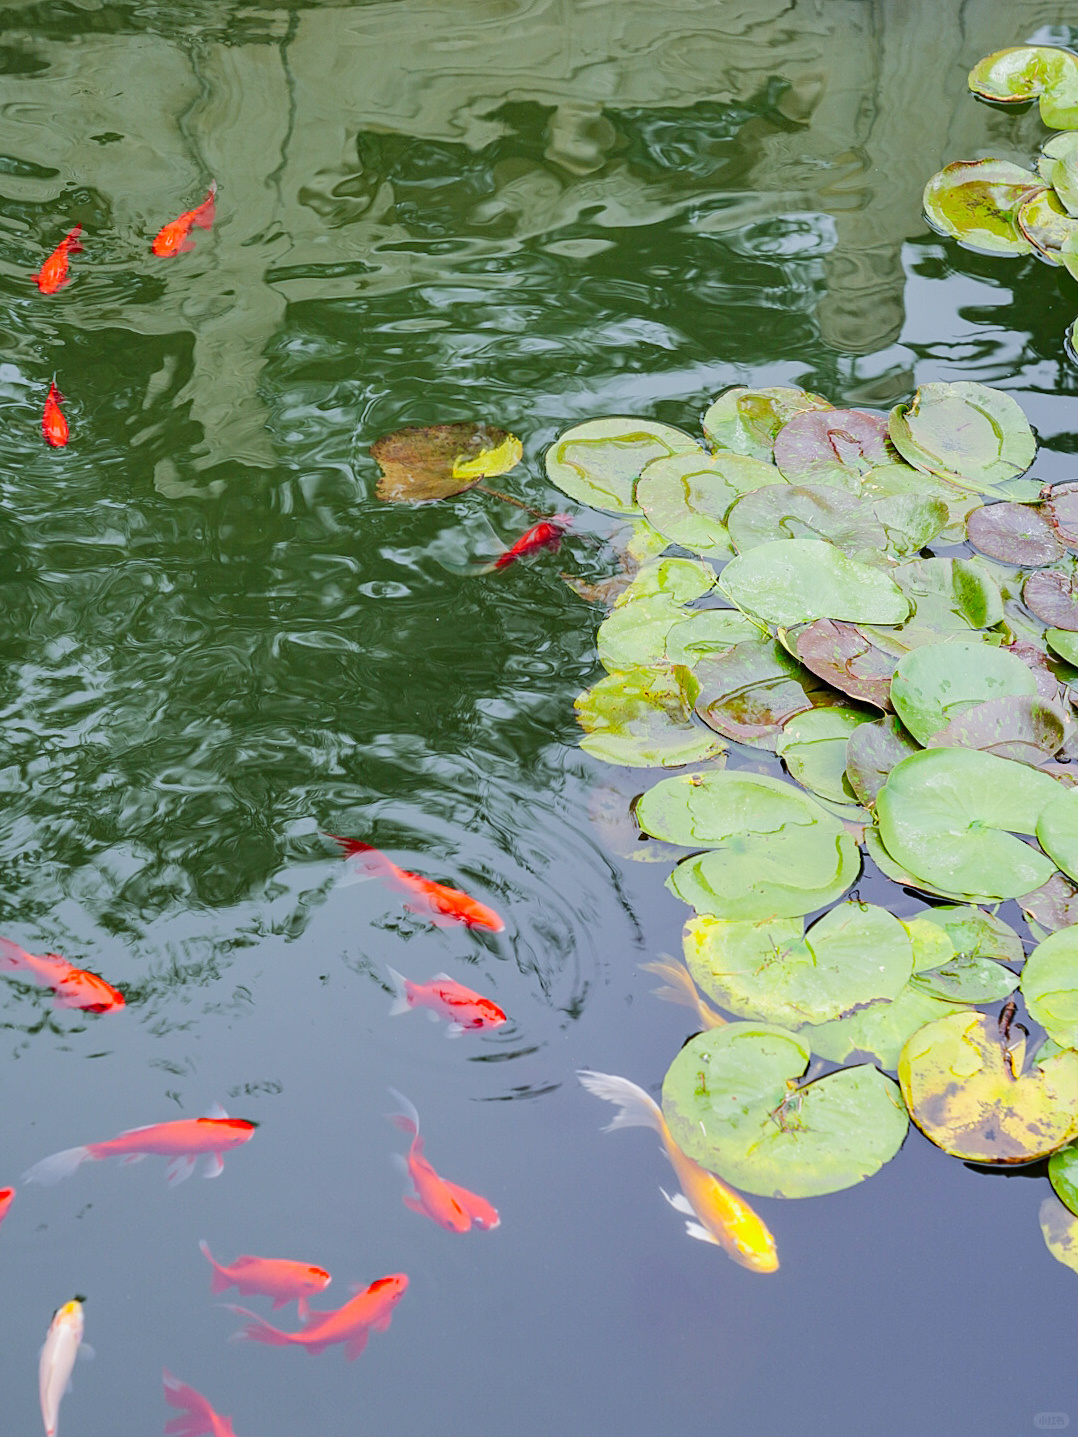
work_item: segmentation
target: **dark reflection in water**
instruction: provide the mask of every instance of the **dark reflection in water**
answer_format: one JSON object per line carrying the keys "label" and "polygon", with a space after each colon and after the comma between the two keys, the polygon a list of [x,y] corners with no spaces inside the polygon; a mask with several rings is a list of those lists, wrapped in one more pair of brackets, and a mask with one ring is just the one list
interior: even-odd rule
{"label": "dark reflection in water", "polygon": [[[902,1157],[864,1187],[817,1202],[760,1205],[779,1242],[782,1272],[762,1280],[687,1240],[656,1189],[668,1176],[650,1139],[599,1137],[605,1119],[570,1076],[581,1065],[624,1074],[654,1090],[694,1019],[653,999],[638,965],[676,947],[684,910],[662,888],[669,857],[626,831],[624,807],[650,776],[604,769],[578,752],[571,700],[594,677],[596,610],[561,581],[560,569],[594,579],[613,568],[600,516],[581,517],[559,553],[485,577],[466,573],[532,521],[477,492],[417,511],[375,501],[369,443],[402,424],[483,418],[521,435],[526,463],[499,483],[545,513],[564,506],[542,479],[541,452],[559,428],[605,412],[643,413],[695,430],[707,399],[732,381],[804,383],[838,401],[887,406],[922,380],[964,376],[1015,389],[1045,441],[1036,473],[1073,478],[1075,373],[1061,347],[1078,284],[1031,261],[982,260],[927,234],[919,213],[923,181],[948,158],[987,153],[1028,161],[1041,137],[1035,113],[1009,116],[966,99],[963,73],[980,54],[1065,21],[1057,3],[890,4],[883,0],[382,0],[372,4],[70,3],[2,7],[0,80],[0,933],[99,972],[126,992],[127,1010],[101,1018],[55,1010],[47,991],[0,978],[0,1053],[8,1054],[0,1185],[52,1151],[225,1104],[262,1125],[219,1182],[166,1190],[159,1171],[93,1165],[62,1188],[22,1191],[1,1232],[3,1431],[35,1431],[35,1356],[54,1307],[81,1291],[98,1363],[78,1372],[62,1418],[70,1436],[162,1430],[164,1364],[231,1413],[239,1437],[300,1432],[649,1433],[716,1426],[757,1437],[865,1431],[1011,1437],[1042,1411],[1078,1410],[1070,1343],[1074,1279],[1042,1249],[1035,1183],[988,1183],[912,1136]],[[333,1304],[387,1272],[412,1278],[389,1331],[357,1361],[225,1345],[233,1319],[213,1309],[199,1238],[216,1251],[308,1258],[334,1273]],[[451,1237],[403,1209],[384,1114],[388,1084],[415,1099],[449,1172],[496,1204],[504,1221],[490,1237]],[[350,884],[327,831],[371,841],[401,865],[489,901],[508,921],[504,934],[430,928],[378,882]],[[490,995],[510,1016],[503,1029],[451,1043],[417,1016],[391,1020],[388,964],[422,981],[443,970]],[[148,252],[158,226],[200,200],[211,177],[220,183],[217,226],[174,262]],[[86,231],[70,287],[46,301],[28,276],[75,222]],[[46,452],[39,418],[51,378],[68,397],[69,447]]]}

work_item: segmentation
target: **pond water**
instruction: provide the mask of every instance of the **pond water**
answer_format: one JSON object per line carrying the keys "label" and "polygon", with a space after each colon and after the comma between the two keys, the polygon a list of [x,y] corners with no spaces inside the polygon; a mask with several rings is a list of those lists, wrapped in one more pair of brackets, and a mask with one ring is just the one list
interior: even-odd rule
{"label": "pond water", "polygon": [[[65,1437],[163,1430],[162,1366],[202,1391],[243,1437],[312,1433],[628,1434],[715,1429],[740,1434],[1022,1434],[1045,1412],[1078,1417],[1074,1274],[1052,1261],[1036,1223],[1044,1180],[988,1176],[947,1159],[913,1130],[900,1157],[869,1182],[829,1198],[756,1204],[778,1239],[782,1270],[762,1278],[687,1237],[658,1190],[671,1174],[651,1134],[599,1132],[611,1115],[575,1082],[581,1066],[625,1074],[653,1092],[693,1025],[688,1011],[657,1002],[640,964],[677,948],[685,911],[615,822],[647,780],[581,754],[572,700],[598,673],[594,637],[601,615],[559,577],[601,572],[585,516],[559,553],[488,575],[466,573],[533,521],[478,492],[417,509],[376,501],[370,443],[398,426],[483,418],[522,437],[526,462],[497,483],[546,514],[566,502],[543,478],[542,451],[567,425],[608,412],[651,416],[696,432],[709,399],[730,383],[801,384],[841,402],[886,408],[928,379],[976,379],[1014,392],[1039,433],[1038,478],[1074,477],[1078,377],[1062,346],[1078,284],[1036,262],[977,258],[929,232],[920,215],[923,182],[948,159],[989,153],[1026,162],[1040,139],[1036,114],[1002,115],[965,97],[965,71],[982,53],[1032,36],[1068,42],[1062,3],[912,0],[412,0],[270,7],[219,0],[53,0],[0,13],[0,380],[4,425],[0,639],[0,915],[3,933],[35,952],[57,951],[125,988],[127,1011],[98,1017],[54,1010],[48,992],[2,979],[3,1184],[50,1152],[222,1105],[261,1126],[216,1182],[166,1187],[161,1162],[92,1164],[56,1188],[23,1187],[0,1235],[2,1430],[37,1432],[36,1356],[54,1308],[81,1292],[96,1363],[78,1369],[62,1413]],[[356,1362],[226,1341],[239,1321],[215,1305],[199,1239],[228,1261],[241,1252],[300,1258],[334,1273],[323,1307],[387,1272],[411,1277],[391,1325]],[[496,1203],[502,1227],[455,1237],[403,1206],[387,1085],[415,1102],[435,1167]],[[506,916],[504,933],[429,926],[381,882],[349,883],[326,831],[371,841],[404,866],[473,892]],[[454,1042],[417,1014],[391,1019],[390,965],[419,980],[444,970],[497,1000],[510,1022]],[[199,200],[218,181],[218,223],[173,261],[149,253],[158,226]],[[46,300],[28,276],[76,222],[87,245],[68,288]],[[39,421],[51,378],[67,398],[71,443],[47,451]]]}

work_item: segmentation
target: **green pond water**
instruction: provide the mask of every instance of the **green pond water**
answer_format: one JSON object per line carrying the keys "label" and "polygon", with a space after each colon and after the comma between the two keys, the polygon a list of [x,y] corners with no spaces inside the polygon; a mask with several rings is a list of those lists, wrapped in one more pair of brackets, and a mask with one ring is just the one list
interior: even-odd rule
{"label": "green pond water", "polygon": [[[1030,38],[1072,44],[1063,3],[907,0],[392,0],[363,4],[7,0],[0,21],[0,932],[35,952],[58,952],[125,988],[128,1010],[103,1017],[55,1010],[48,991],[0,978],[0,1186],[49,1153],[221,1104],[261,1126],[216,1182],[166,1188],[161,1163],[90,1165],[56,1188],[22,1187],[0,1234],[0,1431],[38,1432],[36,1357],[54,1308],[80,1292],[96,1363],[78,1367],[62,1415],[64,1437],[162,1431],[164,1365],[231,1417],[237,1436],[667,1433],[1011,1437],[1078,1408],[1073,1351],[1078,1278],[1051,1259],[1036,1223],[1044,1176],[991,1176],[947,1159],[913,1130],[900,1157],[859,1188],[801,1202],[754,1201],[779,1243],[781,1271],[760,1277],[688,1238],[657,1190],[673,1179],[652,1135],[599,1132],[612,1114],[576,1084],[578,1067],[626,1075],[655,1094],[694,1017],[655,999],[641,963],[678,950],[685,913],[628,821],[628,802],[654,778],[583,755],[572,700],[599,675],[594,633],[603,615],[560,576],[603,577],[605,518],[583,511],[560,552],[489,575],[470,573],[534,521],[478,492],[417,509],[377,501],[370,443],[403,425],[484,419],[521,437],[525,460],[495,483],[544,514],[566,506],[543,476],[543,450],[563,428],[603,414],[645,415],[695,432],[712,397],[731,383],[804,385],[838,403],[886,409],[927,380],[972,379],[1011,391],[1039,433],[1035,478],[1075,478],[1078,372],[1063,349],[1078,283],[1034,260],[980,258],[929,231],[920,212],[924,181],[950,159],[993,154],[1027,163],[1044,135],[1035,111],[1002,114],[967,97],[965,72],[985,52]],[[406,1297],[358,1362],[227,1342],[239,1321],[215,1305],[199,1238],[225,1260],[245,1252],[303,1259],[334,1273],[323,1308],[388,1272],[410,1275]],[[417,1104],[432,1162],[500,1208],[501,1228],[457,1237],[403,1207],[387,1085]],[[504,933],[428,926],[381,882],[348,883],[326,831],[371,841],[402,865],[474,893],[506,916]],[[419,980],[445,970],[502,1005],[508,1024],[452,1043],[417,1014],[391,1019],[388,964]],[[148,248],[159,226],[201,200],[211,179],[219,183],[217,221],[188,254],[161,261]],[[86,245],[61,293],[42,297],[29,275],[76,222]],[[42,443],[41,408],[54,377],[72,429],[64,450]]]}

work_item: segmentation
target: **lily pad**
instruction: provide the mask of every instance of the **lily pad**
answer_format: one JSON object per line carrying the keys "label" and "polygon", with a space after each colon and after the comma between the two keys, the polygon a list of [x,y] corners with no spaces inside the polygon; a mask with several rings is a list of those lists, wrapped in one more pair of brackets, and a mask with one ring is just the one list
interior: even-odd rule
{"label": "lily pad", "polygon": [[719,560],[733,558],[734,551],[724,521],[730,507],[742,494],[771,485],[786,485],[783,477],[774,466],[748,456],[722,451],[712,455],[703,451],[690,454],[680,454],[651,461],[644,470],[636,487],[636,501],[654,527],[670,540],[700,555]]}
{"label": "lily pad", "polygon": [[796,633],[795,644],[797,656],[804,665],[828,684],[851,697],[885,710],[890,710],[890,684],[896,661],[894,656],[877,647],[853,625],[829,619],[819,619]]}
{"label": "lily pad", "polygon": [[938,906],[923,916],[944,932],[952,944],[956,955],[961,957],[984,958],[1019,964],[1024,960],[1024,951],[1021,940],[1013,928],[995,914],[970,905]]}
{"label": "lily pad", "polygon": [[1063,1052],[1022,1073],[1022,1044],[1010,1048],[1001,1041],[997,1020],[979,1013],[960,1012],[925,1025],[907,1041],[898,1068],[902,1092],[911,1116],[930,1141],[952,1155],[968,1161],[996,1165],[1033,1162],[1054,1152],[1069,1140],[1078,1121],[1078,1053]]}
{"label": "lily pad", "polygon": [[778,539],[821,539],[834,544],[849,557],[869,562],[887,547],[887,535],[870,506],[858,498],[835,488],[790,484],[759,489],[741,497],[727,515],[727,528],[734,547],[740,554]]}
{"label": "lily pad", "polygon": [[845,774],[847,743],[853,732],[866,721],[866,711],[851,708],[819,707],[797,715],[786,723],[776,744],[776,751],[783,760],[790,775],[794,780],[823,798],[838,804],[855,804],[859,801]]}
{"label": "lily pad", "polygon": [[659,595],[667,596],[679,604],[689,604],[709,593],[715,582],[714,570],[700,560],[674,557],[660,557],[642,565],[616,601],[616,607],[626,606],[639,600]]}
{"label": "lily pad", "polygon": [[1038,97],[1041,119],[1050,128],[1068,130],[1078,128],[1078,57],[1069,51],[1052,46],[1016,46],[994,52],[978,62],[969,73],[969,88],[983,98],[1002,104],[1016,103]]}
{"label": "lily pad", "polygon": [[878,825],[866,827],[864,834],[864,843],[867,854],[885,876],[903,887],[914,889],[952,901],[966,901],[971,896],[944,889],[911,873],[891,857],[880,838]]}
{"label": "lily pad", "polygon": [[1026,695],[997,698],[972,706],[953,719],[929,740],[929,746],[972,748],[1036,767],[1045,762],[1060,750],[1066,738],[1066,718],[1059,705],[1038,695]]}
{"label": "lily pad", "polygon": [[690,671],[681,665],[666,669],[636,668],[606,676],[578,697],[575,704],[578,719],[585,734],[580,747],[602,761],[633,767],[678,766],[713,759],[725,752],[725,747],[716,736],[692,723],[693,706],[700,687]]}
{"label": "lily pad", "polygon": [[699,1163],[748,1193],[787,1198],[816,1196],[850,1187],[874,1174],[899,1151],[909,1127],[896,1085],[870,1064],[843,1069],[795,1089],[792,1084],[807,1070],[809,1050],[796,1036],[766,1025],[733,1023],[692,1039],[677,1055],[663,1082],[663,1112],[677,1144]]}
{"label": "lily pad", "polygon": [[1049,499],[1043,506],[1043,512],[1050,522],[1061,543],[1070,549],[1078,549],[1078,484],[1051,486],[1048,491]]}
{"label": "lily pad", "polygon": [[875,799],[880,836],[888,853],[911,874],[950,891],[990,900],[1015,897],[1046,883],[1055,865],[1014,834],[1034,834],[1042,810],[1061,790],[1055,780],[1021,764],[972,750],[933,748],[917,753],[898,764]]}
{"label": "lily pad", "polygon": [[467,490],[486,477],[493,477],[509,471],[521,460],[523,450],[519,440],[500,429],[477,423],[455,423],[398,430],[375,441],[370,450],[382,473],[375,491],[379,499],[395,502],[433,502]]}
{"label": "lily pad", "polygon": [[798,1029],[798,1035],[820,1058],[841,1064],[855,1054],[873,1055],[883,1069],[896,1072],[902,1049],[911,1035],[932,1020],[953,1013],[953,1005],[924,993],[907,984],[894,1000],[877,1002],[849,1016],[816,1026],[806,1026]]}
{"label": "lily pad", "polygon": [[1078,1272],[1078,1219],[1058,1197],[1048,1194],[1042,1201],[1039,1212],[1039,1222],[1045,1243],[1052,1256],[1063,1265]]}
{"label": "lily pad", "polygon": [[642,829],[654,838],[709,851],[683,861],[669,878],[669,888],[698,911],[723,918],[753,921],[778,917],[797,917],[833,903],[855,881],[861,865],[858,849],[840,822],[806,795],[789,784],[757,773],[723,771],[681,776],[658,783],[640,798],[635,815]]}
{"label": "lily pad", "polygon": [[773,387],[758,389],[736,386],[726,391],[717,398],[704,415],[702,425],[705,435],[717,447],[763,460],[770,460],[776,436],[782,427],[798,413],[811,410],[829,410],[834,406],[820,396],[792,387]]}
{"label": "lily pad", "polygon": [[1019,659],[999,649],[981,643],[951,642],[917,648],[903,656],[896,667],[891,685],[891,703],[913,737],[924,745],[965,711],[988,700],[1009,695],[1037,695],[1036,681],[1030,669]]}
{"label": "lily pad", "polygon": [[968,516],[980,506],[979,497],[955,486],[947,480],[935,477],[902,462],[879,466],[862,477],[862,493],[876,504],[883,498],[909,497],[942,504],[946,511],[945,525],[940,532],[940,539],[946,543],[964,543]]}
{"label": "lily pad", "polygon": [[1028,576],[1022,590],[1023,601],[1030,610],[1049,627],[1078,632],[1078,563],[1072,557],[1052,567],[1038,570]]}
{"label": "lily pad", "polygon": [[[989,253],[1017,256],[1029,253],[1030,244],[1017,228],[1016,217],[1019,206],[1031,194],[1043,187],[1036,173],[1009,161],[991,158],[950,163],[928,180],[923,193],[923,210],[930,224],[940,232],[971,248]],[[902,445],[895,446],[905,455]]]}
{"label": "lily pad", "polygon": [[1078,1145],[1072,1142],[1052,1155],[1048,1164],[1049,1178],[1058,1197],[1073,1214],[1078,1212]]}
{"label": "lily pad", "polygon": [[778,919],[760,923],[731,922],[707,916],[691,919],[684,930],[685,963],[700,989],[728,1013],[791,1026],[829,1021],[880,998],[893,998],[902,990],[912,971],[912,944],[902,924],[882,907],[848,901],[833,908],[805,933],[801,919]]}
{"label": "lily pad", "polygon": [[691,612],[665,594],[657,594],[616,608],[599,627],[596,640],[600,661],[608,671],[668,663],[682,664],[691,669],[703,657],[727,651],[736,644],[760,633],[759,629],[737,610],[703,610]]}
{"label": "lily pad", "polygon": [[1052,651],[1067,663],[1078,668],[1078,631],[1051,628],[1046,631],[1044,638]]}
{"label": "lily pad", "polygon": [[1018,208],[1015,219],[1018,230],[1041,258],[1054,265],[1062,264],[1061,253],[1069,238],[1078,233],[1078,223],[1072,218],[1051,189],[1032,193]]}
{"label": "lily pad", "polygon": [[722,655],[709,657],[697,665],[700,692],[696,712],[705,723],[726,737],[753,747],[773,749],[787,720],[813,707],[813,700],[806,688],[800,666],[775,641],[743,641]]}
{"label": "lily pad", "polygon": [[1040,943],[1027,958],[1021,977],[1021,989],[1030,1014],[1062,1048],[1070,1049],[1078,1045],[1078,930],[1068,928],[1051,934]]}
{"label": "lily pad", "polygon": [[999,1001],[1013,992],[1018,985],[1018,975],[990,959],[965,956],[957,957],[939,968],[914,975],[911,979],[911,986],[921,992],[950,1003],[964,1005]]}
{"label": "lily pad", "polygon": [[895,461],[896,456],[888,438],[886,418],[855,409],[833,409],[825,411],[805,411],[792,417],[779,432],[774,443],[774,463],[792,484],[827,485],[835,483],[846,484],[852,475],[857,478],[874,467]]}
{"label": "lily pad", "polygon": [[806,538],[767,542],[732,561],[721,573],[718,586],[737,606],[773,625],[791,626],[824,617],[877,624],[899,624],[908,616],[910,604],[889,577],[878,570],[851,560],[831,544]]}
{"label": "lily pad", "polygon": [[938,498],[925,495],[897,494],[874,501],[872,508],[886,535],[886,553],[897,558],[916,556],[924,547],[943,534],[950,521],[950,511],[948,505]]}
{"label": "lily pad", "polygon": [[909,405],[899,404],[891,411],[889,431],[894,445],[911,466],[989,493],[993,486],[1018,477],[1028,469],[1036,454],[1036,442],[1024,413],[1010,394],[973,382],[931,383],[920,386]]}
{"label": "lily pad", "polygon": [[1057,872],[1040,888],[1020,897],[1018,901],[1028,922],[1039,924],[1042,929],[1054,931],[1078,924],[1078,885],[1062,873]]}
{"label": "lily pad", "polygon": [[625,514],[640,513],[633,496],[635,484],[646,465],[654,459],[677,454],[703,455],[701,447],[691,436],[676,428],[656,421],[624,417],[610,417],[587,421],[564,432],[547,450],[545,460],[547,476],[550,482],[577,501],[597,509]]}
{"label": "lily pad", "polygon": [[1038,169],[1042,177],[1054,190],[1059,200],[1070,215],[1078,215],[1078,134],[1072,131],[1063,133],[1053,137],[1042,146],[1042,156],[1038,163]]}
{"label": "lily pad", "polygon": [[1009,565],[1027,567],[1052,563],[1063,555],[1064,549],[1050,522],[1039,509],[1029,505],[1003,502],[981,507],[970,515],[967,529],[969,542],[983,554]]}
{"label": "lily pad", "polygon": [[920,747],[896,717],[888,716],[873,722],[861,724],[851,735],[847,743],[846,756],[846,772],[851,788],[861,803],[870,807],[874,805],[878,794],[891,771],[905,758],[920,751]]}
{"label": "lily pad", "polygon": [[894,636],[908,649],[927,642],[938,642],[943,636],[993,627],[1003,620],[1003,600],[998,586],[985,566],[976,559],[931,558],[914,560],[900,565],[893,571],[894,579],[913,607],[913,613],[907,624]]}

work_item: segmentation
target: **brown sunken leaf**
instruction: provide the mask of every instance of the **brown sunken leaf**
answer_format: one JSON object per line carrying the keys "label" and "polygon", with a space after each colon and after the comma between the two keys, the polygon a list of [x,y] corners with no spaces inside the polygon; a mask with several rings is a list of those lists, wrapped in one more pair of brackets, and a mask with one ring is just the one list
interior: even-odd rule
{"label": "brown sunken leaf", "polygon": [[375,441],[369,450],[382,471],[376,490],[377,497],[387,501],[417,503],[437,501],[469,489],[485,478],[507,472],[519,462],[522,452],[520,442],[504,431],[484,424],[469,422],[400,429]]}
{"label": "brown sunken leaf", "polygon": [[967,534],[970,543],[983,554],[1008,564],[1026,567],[1053,563],[1064,555],[1064,547],[1047,517],[1035,507],[1018,503],[997,503],[984,506],[971,514],[967,523]]}
{"label": "brown sunken leaf", "polygon": [[890,684],[897,660],[870,642],[853,624],[824,618],[815,621],[799,631],[796,637],[796,650],[801,662],[815,674],[843,693],[886,711],[890,711]]}
{"label": "brown sunken leaf", "polygon": [[1073,561],[1050,568],[1039,570],[1029,575],[1023,587],[1023,601],[1034,614],[1049,626],[1070,631],[1078,631],[1078,578]]}

